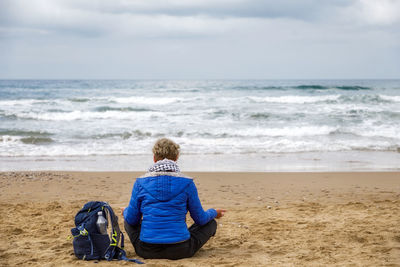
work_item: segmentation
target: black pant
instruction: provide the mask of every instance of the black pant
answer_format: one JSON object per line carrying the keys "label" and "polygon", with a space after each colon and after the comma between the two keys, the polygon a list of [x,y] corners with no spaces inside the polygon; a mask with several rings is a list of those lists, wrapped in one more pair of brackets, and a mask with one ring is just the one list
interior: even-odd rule
{"label": "black pant", "polygon": [[188,229],[190,233],[190,239],[183,242],[172,244],[154,244],[143,242],[139,239],[141,227],[141,224],[133,226],[128,224],[125,220],[124,225],[125,229],[138,256],[145,258],[158,259],[171,259],[173,260],[191,257],[216,233],[217,225],[216,220],[212,220],[203,226],[201,226],[194,224]]}

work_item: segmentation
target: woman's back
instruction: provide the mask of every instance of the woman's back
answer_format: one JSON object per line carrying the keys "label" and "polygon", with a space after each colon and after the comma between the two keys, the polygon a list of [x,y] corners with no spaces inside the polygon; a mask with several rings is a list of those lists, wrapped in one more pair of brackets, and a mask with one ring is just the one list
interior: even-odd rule
{"label": "woman's back", "polygon": [[204,212],[197,195],[197,190],[192,179],[183,176],[183,174],[174,172],[158,172],[150,173],[136,180],[134,187],[135,198],[129,205],[125,219],[130,224],[136,224],[142,214],[142,223],[140,236],[140,240],[144,242],[156,244],[165,244],[181,242],[190,238],[190,234],[187,228],[186,221],[186,216],[188,209],[193,219],[197,224],[202,225],[206,223],[216,216],[214,208]]}

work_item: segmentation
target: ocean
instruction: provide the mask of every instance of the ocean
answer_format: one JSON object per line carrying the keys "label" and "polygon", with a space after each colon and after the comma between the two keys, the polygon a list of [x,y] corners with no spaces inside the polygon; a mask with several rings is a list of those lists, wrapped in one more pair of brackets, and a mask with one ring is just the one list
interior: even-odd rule
{"label": "ocean", "polygon": [[400,170],[400,80],[214,80],[192,81],[146,80],[0,80],[0,171],[23,170],[144,170],[151,164],[151,147],[158,138],[165,137],[171,138],[181,145],[182,153],[180,163],[185,171],[327,171]]}

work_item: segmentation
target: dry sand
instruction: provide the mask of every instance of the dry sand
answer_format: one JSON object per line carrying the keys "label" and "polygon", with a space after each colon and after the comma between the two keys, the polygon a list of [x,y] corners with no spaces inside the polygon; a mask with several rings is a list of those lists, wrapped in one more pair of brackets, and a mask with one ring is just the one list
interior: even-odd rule
{"label": "dry sand", "polygon": [[[400,266],[400,172],[385,173],[187,173],[195,179],[204,208],[219,207],[228,209],[226,216],[219,220],[217,234],[193,258],[176,261],[164,260],[144,260],[147,266],[325,266]],[[115,210],[128,204],[133,183],[139,173],[125,172],[19,172],[15,173],[0,173],[0,243],[0,266],[20,265],[25,266],[104,266],[133,265],[126,262],[86,262],[77,260],[74,255],[71,240],[67,240],[76,213],[87,201],[94,200],[108,201]],[[129,241],[126,248],[129,257],[137,257]]]}

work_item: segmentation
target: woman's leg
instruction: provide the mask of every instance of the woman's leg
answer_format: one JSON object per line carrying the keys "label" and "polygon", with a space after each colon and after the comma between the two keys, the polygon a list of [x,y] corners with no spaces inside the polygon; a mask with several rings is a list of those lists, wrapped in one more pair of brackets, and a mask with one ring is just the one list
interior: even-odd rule
{"label": "woman's leg", "polygon": [[164,255],[165,249],[165,245],[159,244],[151,244],[143,242],[140,241],[140,238],[141,224],[140,224],[133,226],[129,224],[125,221],[124,223],[125,231],[126,231],[133,246],[137,255],[144,258],[166,258]]}
{"label": "woman's leg", "polygon": [[140,240],[139,238],[141,229],[141,225],[140,223],[134,226],[131,225],[124,221],[124,226],[126,233],[127,233],[132,244],[135,249],[136,253],[137,252]]}
{"label": "woman's leg", "polygon": [[206,224],[202,226],[196,225],[198,224],[193,224],[189,229],[189,231],[191,235],[190,242],[190,246],[191,256],[193,256],[210,238],[215,235],[217,227],[217,224],[215,220],[212,220]]}
{"label": "woman's leg", "polygon": [[150,244],[142,242],[140,244],[140,252],[144,255],[141,257],[150,258],[163,258],[175,260],[179,259],[192,257],[211,237],[215,235],[217,227],[217,224],[215,220],[213,220],[208,223],[202,226],[194,224],[189,228],[189,231],[191,236],[189,240],[180,243],[172,244]]}
{"label": "woman's leg", "polygon": [[206,224],[201,226],[194,224],[189,228],[190,235],[191,235],[190,239],[184,242],[175,244],[150,244],[142,242],[139,240],[141,225],[132,226],[124,222],[125,228],[126,231],[136,252],[136,254],[144,258],[156,258],[179,259],[191,257],[213,236],[216,234],[217,224],[215,220],[212,220]]}

